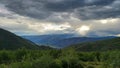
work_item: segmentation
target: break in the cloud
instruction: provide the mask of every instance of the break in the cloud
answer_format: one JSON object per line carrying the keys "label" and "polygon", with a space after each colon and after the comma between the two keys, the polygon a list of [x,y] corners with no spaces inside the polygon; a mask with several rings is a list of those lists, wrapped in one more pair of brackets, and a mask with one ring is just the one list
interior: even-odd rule
{"label": "break in the cloud", "polygon": [[120,33],[120,27],[119,29],[120,21],[120,0],[0,0],[0,27],[11,31],[17,34],[21,34],[19,35],[26,34],[41,34],[60,33],[72,33],[79,34],[83,36],[104,36],[115,35],[119,35]]}

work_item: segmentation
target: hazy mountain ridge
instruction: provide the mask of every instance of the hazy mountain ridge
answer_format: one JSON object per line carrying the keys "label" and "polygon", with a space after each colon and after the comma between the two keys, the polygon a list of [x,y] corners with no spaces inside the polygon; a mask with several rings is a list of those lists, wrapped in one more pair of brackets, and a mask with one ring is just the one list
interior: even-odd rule
{"label": "hazy mountain ridge", "polygon": [[30,36],[23,36],[23,38],[30,40],[35,43],[39,45],[49,45],[53,47],[63,48],[73,44],[76,44],[86,42],[93,42],[94,41],[108,39],[113,38],[115,38],[111,36],[105,37],[81,37],[77,35],[71,34],[55,34],[51,35],[42,35],[36,36],[38,35]]}

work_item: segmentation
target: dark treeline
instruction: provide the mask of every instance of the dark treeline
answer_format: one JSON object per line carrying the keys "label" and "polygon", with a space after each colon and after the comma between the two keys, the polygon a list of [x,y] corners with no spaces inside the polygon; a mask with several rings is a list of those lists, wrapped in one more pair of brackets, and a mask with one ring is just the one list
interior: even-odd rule
{"label": "dark treeline", "polygon": [[30,50],[26,49],[22,48],[24,49],[19,49],[15,51],[5,50],[1,50],[0,53],[0,68],[120,68],[120,51],[114,51],[98,52],[80,52],[73,50],[75,49],[61,50],[51,50],[53,49],[45,50]]}

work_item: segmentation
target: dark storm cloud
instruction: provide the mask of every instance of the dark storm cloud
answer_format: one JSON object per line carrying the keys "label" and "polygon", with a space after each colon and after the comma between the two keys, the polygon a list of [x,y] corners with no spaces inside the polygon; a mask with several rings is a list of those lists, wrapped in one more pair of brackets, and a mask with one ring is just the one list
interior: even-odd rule
{"label": "dark storm cloud", "polygon": [[55,3],[49,3],[45,4],[46,8],[50,10],[59,12],[64,11],[68,11],[66,10],[70,11],[68,10],[73,10],[77,8],[82,8],[83,7],[96,5],[97,6],[103,6],[108,5],[112,3],[113,3],[114,0],[90,0],[93,2],[88,2],[88,0],[66,0],[61,2]]}
{"label": "dark storm cloud", "polygon": [[6,0],[2,2],[5,3],[6,6],[9,10],[21,15],[30,17],[34,18],[43,19],[49,16],[52,12],[50,12],[46,11],[46,10],[43,6],[44,3],[47,3],[41,0],[40,1],[38,0],[15,0],[9,1],[11,0]]}
{"label": "dark storm cloud", "polygon": [[[93,19],[100,19],[109,18],[114,17],[112,18],[120,17],[120,8],[115,6],[117,6],[119,6],[120,2],[119,0],[1,0],[0,2],[5,4],[6,6],[9,10],[21,15],[30,17],[40,19],[44,19],[49,17],[49,16],[53,17],[51,16],[55,13],[59,13],[57,12],[61,13],[64,12],[69,13],[69,12],[73,14],[74,14],[74,16],[80,19],[86,20]],[[115,1],[118,1],[119,4],[117,4],[114,6],[111,4],[114,4]],[[110,8],[105,8],[105,6],[112,7]]]}
{"label": "dark storm cloud", "polygon": [[96,19],[100,19],[113,18],[119,18],[120,16],[120,8],[118,8],[110,6],[103,6],[105,7],[101,6],[103,7],[99,6],[100,7],[96,6],[89,6],[91,7],[80,8],[76,10],[75,15],[80,19],[85,20]]}

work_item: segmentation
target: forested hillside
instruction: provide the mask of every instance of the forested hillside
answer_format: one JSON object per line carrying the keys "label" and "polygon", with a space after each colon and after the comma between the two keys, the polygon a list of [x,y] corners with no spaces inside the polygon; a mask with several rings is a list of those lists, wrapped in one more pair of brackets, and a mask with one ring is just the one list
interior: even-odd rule
{"label": "forested hillside", "polygon": [[103,51],[116,50],[120,50],[120,38],[118,38],[120,37],[116,38],[105,40],[93,42],[90,42],[78,44],[72,45],[69,47],[67,48],[74,48],[75,50],[82,51]]}
{"label": "forested hillside", "polygon": [[3,29],[0,29],[0,50],[5,49],[12,50],[21,48],[25,47],[23,48],[33,49],[37,49],[40,47],[38,46],[32,42],[28,40],[22,38],[10,32]]}

